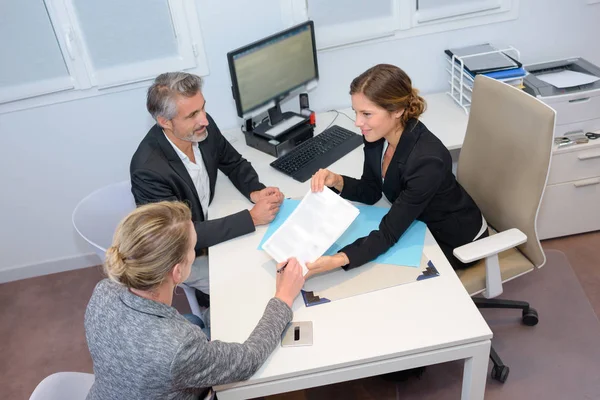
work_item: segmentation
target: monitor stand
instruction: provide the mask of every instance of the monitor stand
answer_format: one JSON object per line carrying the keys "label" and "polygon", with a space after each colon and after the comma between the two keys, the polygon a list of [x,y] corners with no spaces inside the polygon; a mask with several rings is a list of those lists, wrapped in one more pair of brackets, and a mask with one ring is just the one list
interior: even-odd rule
{"label": "monitor stand", "polygon": [[261,136],[268,139],[276,139],[289,131],[302,124],[306,124],[309,120],[309,117],[292,112],[288,112],[282,113],[279,104],[276,105],[268,110],[269,120],[259,124],[252,131],[253,134]]}
{"label": "monitor stand", "polygon": [[[276,138],[270,138],[270,137],[257,134],[255,130],[251,132],[246,132],[245,139],[247,145],[261,151],[271,155],[275,157],[279,157],[285,154],[303,142],[313,137],[314,127],[307,121],[305,122],[286,130]],[[267,123],[264,124],[270,127]],[[297,115],[293,113],[288,114]]]}
{"label": "monitor stand", "polygon": [[272,126],[276,125],[282,121],[283,121],[284,117],[281,111],[281,107],[278,101],[275,106],[271,108],[268,109],[268,113],[270,125]]}

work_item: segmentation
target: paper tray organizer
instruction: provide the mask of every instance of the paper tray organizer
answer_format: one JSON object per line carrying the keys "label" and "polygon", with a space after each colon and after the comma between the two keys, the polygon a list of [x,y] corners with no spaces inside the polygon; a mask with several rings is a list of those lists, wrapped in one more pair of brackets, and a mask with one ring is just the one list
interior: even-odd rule
{"label": "paper tray organizer", "polygon": [[[470,109],[474,78],[466,71],[465,64],[465,60],[472,57],[496,53],[503,53],[520,62],[520,52],[512,46],[508,46],[492,51],[471,54],[463,56],[452,55],[452,57],[446,57],[447,64],[446,71],[449,75],[449,80],[450,90],[446,93],[468,114]],[[522,87],[524,76],[500,79],[497,79],[513,86]]]}

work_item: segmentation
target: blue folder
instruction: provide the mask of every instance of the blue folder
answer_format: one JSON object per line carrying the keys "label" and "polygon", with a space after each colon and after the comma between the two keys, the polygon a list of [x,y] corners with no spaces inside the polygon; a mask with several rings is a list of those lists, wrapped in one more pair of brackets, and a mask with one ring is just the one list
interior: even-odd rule
{"label": "blue folder", "polygon": [[[511,69],[484,73],[483,75],[496,79],[504,79],[515,78],[515,79],[526,76],[526,71],[522,68]],[[470,75],[474,77],[471,73]]]}
{"label": "blue folder", "polygon": [[[416,267],[420,266],[423,249],[426,226],[422,221],[414,221],[401,237],[399,241],[385,253],[381,255],[373,261],[377,263]],[[356,207],[361,211],[358,216],[350,226],[334,244],[327,250],[326,255],[331,255],[337,253],[340,249],[362,237],[368,236],[371,231],[378,230],[380,222],[389,209],[381,207],[361,205]],[[285,199],[278,214],[267,230],[259,245],[258,249],[262,250],[263,243],[278,229],[294,210],[300,202],[300,200]]]}

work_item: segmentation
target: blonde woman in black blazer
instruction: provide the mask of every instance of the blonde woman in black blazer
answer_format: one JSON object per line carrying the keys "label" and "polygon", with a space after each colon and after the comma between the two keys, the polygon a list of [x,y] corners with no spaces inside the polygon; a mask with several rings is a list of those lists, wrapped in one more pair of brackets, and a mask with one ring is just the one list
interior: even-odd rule
{"label": "blonde woman in black blazer", "polygon": [[384,253],[397,242],[414,220],[425,222],[452,265],[455,269],[467,267],[453,256],[452,251],[457,247],[487,235],[487,225],[479,209],[467,192],[460,186],[452,172],[452,160],[449,152],[440,140],[418,119],[426,107],[424,100],[412,86],[410,78],[399,68],[393,65],[379,64],[355,78],[351,85],[352,106],[356,113],[356,126],[360,128],[364,138],[364,170],[360,179],[339,175],[325,169],[320,170],[311,178],[312,191],[321,191],[325,185],[337,190],[344,199],[373,205],[384,195],[391,205],[390,210],[383,218],[378,229],[342,249],[335,256],[324,256],[306,266],[310,269],[309,276],[338,268],[350,269],[363,265]]}

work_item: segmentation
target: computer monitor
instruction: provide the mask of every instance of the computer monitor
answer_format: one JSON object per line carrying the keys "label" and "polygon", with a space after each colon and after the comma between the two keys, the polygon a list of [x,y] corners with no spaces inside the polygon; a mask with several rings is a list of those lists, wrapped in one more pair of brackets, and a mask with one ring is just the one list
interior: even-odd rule
{"label": "computer monitor", "polygon": [[272,126],[282,120],[281,111],[279,103],[297,89],[302,89],[307,85],[318,80],[318,68],[314,32],[314,25],[312,21],[308,21],[227,53],[231,77],[233,94],[239,117],[246,119],[268,109]]}

